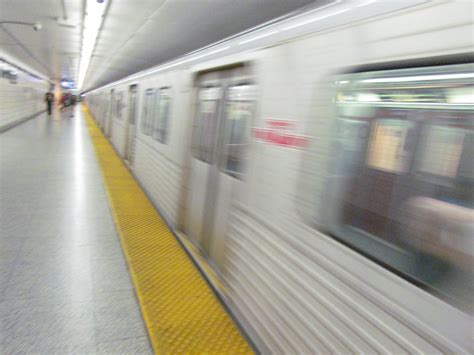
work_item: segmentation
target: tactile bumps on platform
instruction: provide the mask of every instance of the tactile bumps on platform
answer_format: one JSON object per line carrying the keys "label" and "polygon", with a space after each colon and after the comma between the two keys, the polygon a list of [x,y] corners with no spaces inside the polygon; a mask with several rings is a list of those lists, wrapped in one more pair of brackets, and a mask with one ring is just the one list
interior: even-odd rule
{"label": "tactile bumps on platform", "polygon": [[141,308],[155,353],[224,353],[231,354],[253,352],[189,258],[117,155],[89,114],[88,110],[84,107],[84,116],[96,151],[114,218],[135,287]]}

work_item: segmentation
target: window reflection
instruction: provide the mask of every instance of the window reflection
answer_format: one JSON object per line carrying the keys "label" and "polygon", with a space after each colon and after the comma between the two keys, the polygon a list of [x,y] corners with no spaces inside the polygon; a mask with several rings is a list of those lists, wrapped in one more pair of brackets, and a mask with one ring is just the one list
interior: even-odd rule
{"label": "window reflection", "polygon": [[201,88],[199,95],[199,105],[196,119],[194,120],[193,135],[193,156],[198,159],[207,163],[211,163],[213,159],[213,151],[215,134],[219,104],[221,99],[221,88],[217,87],[210,87],[206,88]]}
{"label": "window reflection", "polygon": [[334,122],[333,149],[325,200],[331,201],[326,218],[329,230],[337,237],[376,260],[443,296],[462,308],[472,313],[473,305],[470,296],[473,290],[474,242],[474,163],[473,88],[468,79],[450,73],[465,73],[471,67],[462,65],[430,68],[399,70],[343,75],[336,83],[336,105],[337,117]]}
{"label": "window reflection", "polygon": [[161,143],[166,144],[168,137],[168,130],[170,111],[171,97],[171,93],[169,88],[162,88],[156,92],[154,118],[153,138]]}

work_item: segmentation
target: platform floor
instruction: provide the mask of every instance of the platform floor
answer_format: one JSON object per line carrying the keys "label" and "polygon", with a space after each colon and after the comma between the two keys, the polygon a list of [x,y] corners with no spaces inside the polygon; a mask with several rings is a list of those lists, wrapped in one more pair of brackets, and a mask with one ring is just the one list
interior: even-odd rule
{"label": "platform floor", "polygon": [[129,268],[154,351],[159,354],[252,354],[253,351],[246,339],[204,278],[146,195],[122,160],[117,154],[90,114],[85,105],[83,110],[102,174],[112,212]]}
{"label": "platform floor", "polygon": [[97,162],[87,129],[78,107],[75,117],[49,118],[43,115],[20,125],[0,135],[0,354],[39,353],[43,354],[96,353],[138,353],[147,354],[152,352],[108,204]]}

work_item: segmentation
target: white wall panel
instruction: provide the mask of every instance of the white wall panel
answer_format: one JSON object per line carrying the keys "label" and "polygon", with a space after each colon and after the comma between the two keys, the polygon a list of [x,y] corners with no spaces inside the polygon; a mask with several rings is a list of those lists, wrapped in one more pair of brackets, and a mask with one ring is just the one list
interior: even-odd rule
{"label": "white wall panel", "polygon": [[11,83],[7,78],[0,78],[0,131],[15,124],[36,114],[46,109],[46,105],[44,101],[44,94],[47,92],[49,84],[22,73],[18,72],[18,78],[17,83]]}

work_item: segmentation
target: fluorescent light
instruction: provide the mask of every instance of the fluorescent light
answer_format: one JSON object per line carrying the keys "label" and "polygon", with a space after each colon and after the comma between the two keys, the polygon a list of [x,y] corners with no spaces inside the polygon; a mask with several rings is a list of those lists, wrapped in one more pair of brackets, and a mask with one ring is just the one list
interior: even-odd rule
{"label": "fluorescent light", "polygon": [[[409,102],[379,101],[366,101],[363,103],[370,103],[382,105],[387,106],[411,106],[426,107],[430,106],[437,107],[446,107],[459,106],[461,103],[449,103],[427,102]],[[362,102],[355,102],[348,100],[337,100],[336,103],[341,104],[359,104]],[[474,104],[470,103],[462,103],[465,106],[474,106]]]}
{"label": "fluorescent light", "polygon": [[449,103],[458,104],[470,104],[470,105],[474,104],[474,91],[472,88],[468,87],[464,87],[462,88],[457,88],[451,89],[447,91],[447,98]]}
{"label": "fluorescent light", "polygon": [[361,81],[364,83],[385,83],[400,82],[423,81],[434,81],[438,80],[459,79],[463,79],[474,78],[474,73],[460,73],[458,74],[451,74],[429,75],[412,76],[404,77],[393,77],[381,78],[367,79]]}
{"label": "fluorescent light", "polygon": [[380,101],[380,99],[378,95],[374,93],[358,93],[356,97],[356,100],[359,102],[376,102]]}
{"label": "fluorescent light", "polygon": [[86,9],[84,19],[84,27],[83,32],[81,54],[78,77],[77,80],[77,86],[79,90],[81,89],[88,69],[99,31],[101,27],[106,6],[108,0],[104,0],[100,3],[96,0],[87,0],[86,5]]}

